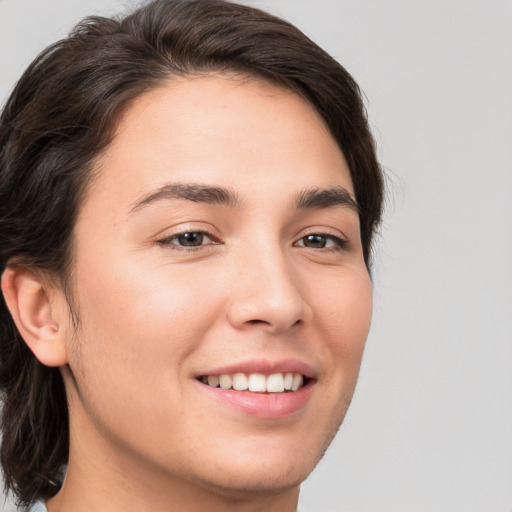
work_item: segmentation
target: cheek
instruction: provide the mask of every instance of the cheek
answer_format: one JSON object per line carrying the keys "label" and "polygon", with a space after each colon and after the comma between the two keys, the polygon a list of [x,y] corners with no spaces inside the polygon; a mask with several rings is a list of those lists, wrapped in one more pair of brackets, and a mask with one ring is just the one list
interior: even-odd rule
{"label": "cheek", "polygon": [[90,344],[102,353],[101,362],[117,358],[118,365],[133,366],[132,372],[142,373],[151,365],[166,366],[171,373],[170,363],[182,360],[200,344],[204,334],[220,315],[223,299],[219,294],[220,286],[211,280],[205,267],[186,270],[177,267],[156,265],[135,261],[122,263],[118,258],[115,266],[97,266],[82,279],[78,297],[80,313]]}
{"label": "cheek", "polygon": [[365,269],[354,272],[341,272],[337,277],[327,281],[322,290],[316,290],[313,297],[316,304],[316,310],[317,325],[326,341],[325,346],[329,352],[333,367],[333,373],[348,382],[356,379],[370,325],[372,313],[372,289],[370,279]]}
{"label": "cheek", "polygon": [[208,331],[219,317],[219,308],[222,301],[217,284],[209,281],[203,273],[178,271],[170,267],[124,264],[118,258],[116,266],[92,267],[86,278],[77,263],[77,280],[81,278],[77,299],[81,323],[77,335],[70,340],[73,355],[70,366],[75,375],[82,399],[82,405],[94,422],[107,431],[122,431],[125,437],[135,442],[141,431],[151,432],[155,425],[174,425],[175,412],[183,407],[182,383],[187,377],[188,362],[191,355],[201,347]]}

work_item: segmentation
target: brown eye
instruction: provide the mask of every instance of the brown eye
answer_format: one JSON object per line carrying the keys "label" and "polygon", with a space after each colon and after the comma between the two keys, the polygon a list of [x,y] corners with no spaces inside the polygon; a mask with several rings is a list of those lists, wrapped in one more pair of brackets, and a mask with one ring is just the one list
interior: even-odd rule
{"label": "brown eye", "polygon": [[188,232],[176,236],[175,238],[179,245],[189,247],[194,247],[202,245],[205,239],[208,238],[204,233],[200,232]]}
{"label": "brown eye", "polygon": [[312,234],[307,236],[303,238],[305,246],[313,248],[325,248],[327,241],[327,237],[320,235],[316,234]]}
{"label": "brown eye", "polygon": [[341,249],[347,245],[346,241],[338,237],[331,235],[322,234],[314,233],[305,236],[298,240],[294,245],[302,247],[306,247],[314,249]]}
{"label": "brown eye", "polygon": [[164,246],[177,249],[186,248],[194,249],[199,247],[216,243],[207,232],[195,231],[179,233],[158,241],[161,246]]}

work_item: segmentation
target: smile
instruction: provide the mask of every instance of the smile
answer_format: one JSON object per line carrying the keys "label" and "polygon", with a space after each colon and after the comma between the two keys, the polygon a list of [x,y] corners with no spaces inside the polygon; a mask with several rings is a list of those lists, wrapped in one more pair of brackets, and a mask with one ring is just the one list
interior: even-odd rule
{"label": "smile", "polygon": [[303,387],[305,383],[305,377],[299,373],[274,373],[267,375],[260,373],[252,373],[248,374],[239,372],[232,374],[210,375],[204,375],[199,378],[203,383],[215,388],[219,388],[224,390],[247,391],[255,393],[275,393],[294,392]]}
{"label": "smile", "polygon": [[212,398],[228,410],[233,410],[252,417],[267,420],[276,420],[294,417],[306,408],[312,399],[319,375],[316,370],[307,364],[294,359],[280,361],[255,360],[207,370],[197,375],[195,380],[200,387],[201,392]]}

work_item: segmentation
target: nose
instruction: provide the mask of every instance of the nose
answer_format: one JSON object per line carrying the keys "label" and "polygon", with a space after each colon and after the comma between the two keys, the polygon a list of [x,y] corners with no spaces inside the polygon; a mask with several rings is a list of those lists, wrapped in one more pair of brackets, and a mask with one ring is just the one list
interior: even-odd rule
{"label": "nose", "polygon": [[273,334],[283,333],[295,326],[308,321],[312,315],[312,311],[306,299],[307,291],[281,250],[276,248],[272,249],[266,249],[250,254],[243,258],[234,275],[235,282],[232,287],[233,292],[230,297],[228,312],[228,319],[231,325],[237,329],[253,328],[257,325],[266,332]]}

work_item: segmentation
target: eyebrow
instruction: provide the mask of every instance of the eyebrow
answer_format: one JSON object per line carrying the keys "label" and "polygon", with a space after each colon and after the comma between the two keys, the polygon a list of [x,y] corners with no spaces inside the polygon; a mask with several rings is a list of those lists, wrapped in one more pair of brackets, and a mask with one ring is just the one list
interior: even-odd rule
{"label": "eyebrow", "polygon": [[[140,198],[130,209],[130,213],[137,211],[154,202],[164,199],[168,200],[179,199],[200,203],[221,205],[236,209],[240,207],[242,202],[236,193],[232,190],[222,187],[198,184],[171,183],[164,185]],[[353,211],[358,214],[360,209],[349,191],[342,187],[332,187],[324,189],[318,188],[301,190],[292,201],[292,208],[300,210],[341,206]]]}
{"label": "eyebrow", "polygon": [[238,208],[240,204],[239,198],[234,191],[222,187],[193,184],[167,184],[144,196],[135,203],[129,213],[139,210],[153,202],[165,199],[171,200],[174,199],[182,199],[194,202],[221,205],[227,206],[233,208]]}
{"label": "eyebrow", "polygon": [[359,214],[359,207],[356,201],[348,190],[342,187],[332,187],[324,189],[315,188],[301,191],[296,197],[294,202],[298,210],[309,209],[334,207],[339,206],[344,207]]}

